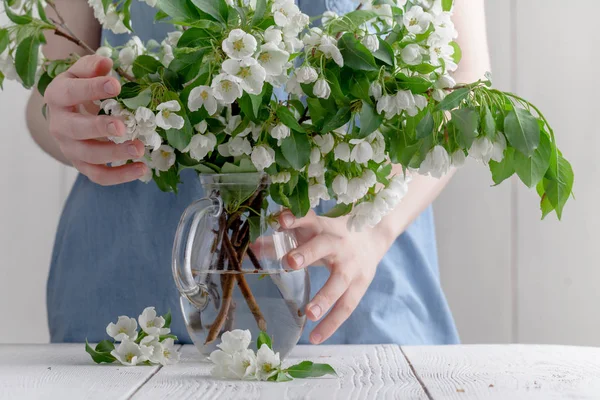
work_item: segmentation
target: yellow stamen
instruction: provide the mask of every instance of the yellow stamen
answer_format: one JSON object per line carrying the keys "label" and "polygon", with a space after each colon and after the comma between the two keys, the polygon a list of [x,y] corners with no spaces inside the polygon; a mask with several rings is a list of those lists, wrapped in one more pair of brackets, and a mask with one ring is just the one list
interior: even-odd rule
{"label": "yellow stamen", "polygon": [[234,50],[239,51],[241,51],[245,47],[242,39],[236,40],[238,41],[233,42],[233,46]]}

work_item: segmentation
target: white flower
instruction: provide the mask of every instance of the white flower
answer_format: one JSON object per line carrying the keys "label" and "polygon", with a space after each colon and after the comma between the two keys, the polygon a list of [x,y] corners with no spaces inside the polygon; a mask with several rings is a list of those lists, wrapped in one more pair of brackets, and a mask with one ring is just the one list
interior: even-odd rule
{"label": "white flower", "polygon": [[284,36],[284,47],[287,52],[291,53],[295,53],[300,51],[303,47],[303,43],[301,40],[294,36]]}
{"label": "white flower", "polygon": [[175,47],[176,47],[178,43],[180,38],[182,37],[183,33],[182,31],[172,31],[174,32],[169,32],[166,39],[165,40],[170,46]]}
{"label": "white flower", "polygon": [[267,145],[258,145],[252,150],[251,159],[252,162],[258,171],[262,171],[267,168],[271,166],[275,161],[275,151]]}
{"label": "white flower", "polygon": [[468,152],[470,157],[487,165],[491,159],[494,148],[494,144],[485,136],[481,136],[476,138],[473,142],[471,147]]}
{"label": "white flower", "polygon": [[107,334],[111,337],[116,341],[123,341],[127,339],[134,340],[137,338],[137,323],[135,318],[130,318],[126,316],[119,316],[116,324],[111,322],[106,329]]}
{"label": "white flower", "polygon": [[427,31],[432,21],[432,16],[428,12],[424,11],[422,7],[418,6],[413,6],[404,14],[403,21],[404,25],[409,32],[413,34],[421,34]]}
{"label": "white flower", "polygon": [[341,175],[337,175],[334,179],[332,183],[332,188],[333,190],[336,195],[343,195],[347,193],[348,187],[348,180],[345,176]]}
{"label": "white flower", "polygon": [[382,96],[383,92],[383,88],[381,84],[378,82],[374,82],[370,85],[369,90],[369,95],[373,97],[375,100],[379,100]]}
{"label": "white flower", "polygon": [[250,155],[252,152],[252,147],[249,141],[246,137],[236,136],[227,142],[227,149],[230,155],[230,156],[237,157],[243,155]]}
{"label": "white flower", "polygon": [[254,54],[257,48],[257,41],[253,36],[240,29],[233,29],[230,33],[227,39],[223,40],[222,46],[223,50],[230,58],[240,60],[246,57],[248,57]]}
{"label": "white flower", "polygon": [[236,378],[235,374],[230,369],[233,363],[233,355],[225,352],[221,350],[215,350],[210,354],[209,359],[213,362],[214,366],[211,371],[211,375],[215,377],[221,378]]}
{"label": "white flower", "polygon": [[211,86],[213,90],[213,94],[216,99],[226,104],[232,104],[234,101],[242,96],[243,92],[239,82],[239,78],[226,74],[219,74],[213,78]]}
{"label": "white flower", "polygon": [[304,84],[309,84],[315,82],[318,78],[318,74],[316,70],[312,67],[310,66],[304,66],[300,68],[296,71],[297,82]]}
{"label": "white flower", "polygon": [[448,41],[441,38],[436,34],[434,34],[429,37],[428,41],[430,60],[431,64],[435,66],[441,65],[441,59],[445,61],[452,61],[455,50],[448,42]]}
{"label": "white flower", "polygon": [[371,134],[367,137],[367,141],[371,144],[373,151],[373,160],[377,163],[382,163],[386,159],[386,155],[385,151],[386,149],[385,138],[378,129]]}
{"label": "white flower", "polygon": [[310,20],[309,16],[303,13],[299,13],[288,19],[289,23],[283,26],[283,30],[284,40],[286,42],[291,40],[297,43],[299,47],[298,50],[302,48],[302,41],[298,39],[298,36],[303,29],[309,24]]}
{"label": "white flower", "polygon": [[395,105],[397,107],[401,110],[408,110],[416,107],[415,97],[411,91],[407,90],[398,91],[394,97]]}
{"label": "white flower", "polygon": [[129,29],[125,26],[123,22],[124,18],[124,14],[118,12],[115,5],[111,3],[108,8],[102,22],[105,29],[110,29],[113,33],[118,34],[128,33]]}
{"label": "white flower", "polygon": [[266,380],[273,375],[277,373],[280,367],[281,363],[279,353],[275,353],[264,343],[257,352],[256,367],[256,375],[259,380]]}
{"label": "white flower", "polygon": [[189,152],[191,157],[199,161],[203,160],[208,154],[214,150],[217,144],[217,140],[215,135],[209,132],[205,134],[198,134],[193,136],[191,140],[189,145],[185,148],[183,152]]}
{"label": "white flower", "polygon": [[290,55],[287,51],[283,50],[274,42],[269,42],[261,46],[261,51],[257,58],[259,62],[269,76],[277,76],[282,74],[289,59]]}
{"label": "white flower", "polygon": [[213,94],[213,89],[208,86],[198,86],[193,88],[190,92],[188,102],[188,107],[193,113],[203,107],[204,107],[210,116],[214,115],[217,110],[217,101]]}
{"label": "white flower", "polygon": [[232,358],[232,362],[229,368],[232,374],[238,379],[248,380],[255,379],[256,367],[256,363],[257,359],[255,354],[251,349],[246,349],[234,353]]}
{"label": "white flower", "polygon": [[322,16],[321,19],[321,23],[324,25],[333,20],[339,18],[339,16],[336,12],[330,11],[325,11]]}
{"label": "white flower", "polygon": [[232,76],[236,76],[239,79],[242,89],[248,93],[257,95],[261,93],[262,91],[266,76],[266,70],[260,65],[256,59],[249,57],[247,57],[240,60],[236,60],[230,59],[223,62],[222,67],[224,72]]}
{"label": "white flower", "polygon": [[321,37],[320,44],[318,48],[327,58],[332,58],[337,65],[343,68],[344,64],[343,56],[337,46],[337,42],[334,38],[325,35]]}
{"label": "white flower", "polygon": [[317,148],[313,148],[311,149],[310,158],[310,163],[313,164],[318,164],[321,159],[321,153],[319,149]]}
{"label": "white flower", "polygon": [[443,12],[435,16],[433,20],[433,24],[435,28],[435,33],[439,35],[449,41],[458,37],[458,33],[456,29],[452,20],[452,14],[449,12]]}
{"label": "white flower", "polygon": [[309,164],[308,171],[308,176],[311,178],[319,178],[323,176],[325,172],[325,164],[324,160],[320,160],[319,162]]}
{"label": "white flower", "polygon": [[320,28],[316,27],[314,27],[310,29],[308,33],[303,36],[302,40],[305,46],[308,46],[313,47],[318,46],[321,42],[321,38],[323,34],[323,32]]}
{"label": "white flower", "polygon": [[[269,26],[265,31],[263,36],[264,38],[265,44],[271,43],[275,45],[279,45],[282,41],[282,31],[274,26]],[[264,46],[263,44],[263,48],[264,50]]]}
{"label": "white flower", "polygon": [[401,52],[401,57],[404,62],[409,65],[416,65],[421,64],[423,60],[422,51],[422,47],[417,44],[408,44]]}
{"label": "white flower", "polygon": [[343,142],[338,144],[335,148],[334,152],[334,156],[335,160],[339,160],[347,162],[351,161],[350,160],[350,154],[351,152],[349,144],[345,142]]}
{"label": "white flower", "polygon": [[197,131],[201,133],[205,133],[207,131],[208,127],[206,120],[202,120],[202,121],[195,125],[194,128]]}
{"label": "white flower", "polygon": [[18,81],[20,82],[21,80],[16,70],[15,63],[7,48],[0,56],[0,72],[4,75],[7,80]]}
{"label": "white flower", "polygon": [[372,202],[364,202],[355,206],[352,211],[348,220],[348,229],[358,232],[362,231],[366,227],[371,227],[376,225],[380,222],[381,218],[380,214],[377,210]]}
{"label": "white flower", "polygon": [[466,161],[466,156],[463,150],[459,149],[451,155],[451,162],[452,166],[458,168],[464,166],[464,165]]}
{"label": "white flower", "polygon": [[329,153],[334,149],[335,143],[333,136],[330,132],[326,134],[322,135],[315,135],[313,139],[315,142],[319,147],[322,154],[325,155]]}
{"label": "white flower", "polygon": [[139,1],[143,1],[151,7],[155,7],[156,5],[158,0],[141,0]]}
{"label": "white flower", "polygon": [[453,88],[456,86],[456,82],[451,76],[447,74],[444,74],[439,77],[435,83],[435,87],[438,89],[442,89]]}
{"label": "white flower", "polygon": [[300,9],[296,5],[293,0],[276,0],[272,7],[272,10],[275,22],[278,26],[283,27],[289,26],[292,22],[292,18],[299,14],[300,14]]}
{"label": "white flower", "polygon": [[447,174],[451,166],[450,157],[445,148],[440,145],[436,145],[426,156],[419,169],[419,173],[423,175],[429,175],[433,177],[438,179]]}
{"label": "white flower", "polygon": [[139,134],[141,135],[138,138],[145,146],[154,150],[158,150],[158,149],[162,144],[162,137],[155,131],[147,131]]}
{"label": "white flower", "polygon": [[328,83],[325,79],[321,78],[316,82],[313,89],[313,93],[316,97],[326,99],[328,99],[331,93],[331,89],[329,84]]}
{"label": "white flower", "polygon": [[291,173],[286,171],[283,171],[271,176],[271,182],[274,183],[286,183],[290,181],[291,177]]}
{"label": "white flower", "polygon": [[366,35],[361,42],[369,51],[373,52],[377,52],[379,48],[379,41],[376,35]]}
{"label": "white flower", "polygon": [[180,353],[175,349],[174,339],[168,338],[159,343],[157,337],[149,336],[141,340],[141,344],[154,348],[149,358],[149,361],[156,364],[160,364],[164,366],[178,363],[180,359]]}
{"label": "white flower", "polygon": [[281,123],[279,123],[270,130],[270,134],[273,138],[278,140],[280,142],[284,139],[290,136],[291,133],[290,128],[285,125]]}
{"label": "white flower", "polygon": [[418,114],[420,110],[424,109],[427,105],[428,103],[427,98],[421,95],[414,95],[413,97],[411,92],[412,100],[413,102],[411,107],[407,108],[407,114],[410,116],[415,116]]}
{"label": "white flower", "polygon": [[157,126],[166,130],[173,128],[174,129],[179,129],[183,128],[185,122],[183,117],[175,113],[181,111],[181,106],[177,100],[172,100],[161,104],[157,106],[158,113],[156,115],[156,122]]}
{"label": "white flower", "polygon": [[139,134],[145,136],[154,134],[157,126],[156,121],[156,117],[153,111],[148,108],[144,107],[139,107],[135,113],[135,118],[136,124]]}
{"label": "white flower", "polygon": [[144,53],[146,49],[143,43],[139,37],[135,36],[128,41],[119,53],[118,60],[122,67],[130,67],[134,62],[136,58]]}
{"label": "white flower", "polygon": [[250,344],[251,340],[251,334],[249,330],[245,330],[235,329],[235,330],[224,332],[221,336],[221,343],[217,346],[226,353],[233,355],[235,352],[240,351],[247,349]]}
{"label": "white flower", "polygon": [[434,99],[435,100],[439,102],[443,101],[447,95],[446,91],[441,89],[435,89],[432,96]]}
{"label": "white flower", "polygon": [[350,154],[350,161],[355,162],[361,164],[367,164],[369,160],[373,159],[373,149],[370,143],[364,140],[359,140],[353,139],[355,140],[351,140],[351,143],[356,143]]}
{"label": "white flower", "polygon": [[118,360],[122,364],[128,366],[134,366],[140,363],[142,363],[148,360],[151,354],[152,348],[145,346],[141,346],[130,340],[124,339],[115,350],[112,350],[110,354]]}
{"label": "white flower", "polygon": [[110,58],[112,57],[113,49],[109,47],[105,46],[104,46],[97,48],[96,55],[103,57]]}
{"label": "white flower", "polygon": [[493,145],[493,147],[491,153],[491,160],[493,160],[497,162],[501,162],[503,160],[504,156],[504,152],[506,149],[506,140],[503,134],[499,132],[496,136],[496,140]]}
{"label": "white flower", "polygon": [[294,94],[299,96],[303,96],[304,94],[303,90],[300,84],[297,79],[296,75],[295,74],[287,81],[286,88],[286,92],[290,94]]}
{"label": "white flower", "polygon": [[[156,336],[165,335],[170,333],[170,328],[164,328],[165,322],[164,318],[161,316],[157,316],[157,314],[154,307],[146,307],[138,318],[140,326],[145,333],[151,336]],[[167,147],[169,146],[161,146],[161,149]],[[166,169],[160,169],[165,172],[168,168]]]}
{"label": "white flower", "polygon": [[311,207],[317,207],[321,200],[330,200],[330,198],[326,184],[317,183],[309,186],[308,192],[310,204]]}

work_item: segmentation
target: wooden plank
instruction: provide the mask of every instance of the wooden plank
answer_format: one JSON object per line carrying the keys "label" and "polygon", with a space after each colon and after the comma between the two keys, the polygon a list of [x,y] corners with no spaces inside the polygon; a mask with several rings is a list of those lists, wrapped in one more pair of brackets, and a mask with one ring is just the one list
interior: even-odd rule
{"label": "wooden plank", "polygon": [[268,382],[247,382],[210,379],[211,363],[202,361],[198,352],[193,346],[184,346],[180,364],[163,368],[155,375],[135,394],[134,399],[157,399],[164,398],[189,399],[225,399],[229,398],[244,399],[328,399],[428,399],[398,347],[393,345],[381,346],[297,346],[284,365],[291,365],[304,360],[332,364],[338,373],[340,378],[328,378],[297,380],[283,384]]}
{"label": "wooden plank", "polygon": [[[574,3],[581,10],[585,10],[576,20],[565,17],[565,3],[557,0],[530,0],[517,2],[517,65],[519,73],[517,92],[539,106],[554,127],[559,145],[568,159],[572,162],[576,177],[574,190],[576,195],[565,208],[562,223],[553,215],[540,222],[539,201],[535,192],[520,186],[518,194],[518,271],[519,321],[518,338],[519,342],[600,346],[600,315],[597,310],[600,299],[599,283],[600,235],[600,214],[596,212],[599,195],[597,153],[600,146],[597,98],[600,82],[595,79],[600,53],[588,50],[597,48],[598,42],[596,15],[600,12],[600,2],[593,0],[580,0]],[[560,20],[560,28],[555,24]]]}
{"label": "wooden plank", "polygon": [[[511,183],[507,182],[498,187],[492,187],[491,175],[485,167],[471,160],[468,164],[458,172],[435,203],[436,221],[441,280],[456,322],[463,343],[511,343],[512,320],[511,291]],[[486,0],[487,18],[494,84],[498,87],[507,90],[511,81],[511,50],[510,35],[506,33],[511,29],[509,1]],[[473,298],[479,299],[474,303]]]}
{"label": "wooden plank", "polygon": [[68,399],[127,399],[148,379],[157,371],[159,367],[144,366],[136,367],[126,367],[114,365],[96,365],[85,351],[83,344],[57,344],[53,345],[0,345],[0,400],[9,399]]}
{"label": "wooden plank", "polygon": [[597,399],[600,392],[600,349],[594,348],[555,346],[528,346],[522,345],[500,346],[481,346],[417,347],[402,347],[404,352],[433,399],[474,399],[522,400],[579,399]]}

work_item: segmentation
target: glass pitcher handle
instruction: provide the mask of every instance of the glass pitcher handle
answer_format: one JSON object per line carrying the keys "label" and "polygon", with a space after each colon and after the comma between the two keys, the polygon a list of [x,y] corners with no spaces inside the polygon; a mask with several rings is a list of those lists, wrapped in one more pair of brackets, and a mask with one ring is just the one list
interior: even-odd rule
{"label": "glass pitcher handle", "polygon": [[185,297],[196,307],[201,310],[205,308],[208,303],[208,291],[206,286],[196,282],[192,273],[191,261],[198,227],[207,218],[214,218],[219,216],[222,211],[222,201],[217,198],[204,198],[193,203],[186,209],[181,218],[177,229],[173,247],[172,260],[172,270],[174,279],[181,295]]}

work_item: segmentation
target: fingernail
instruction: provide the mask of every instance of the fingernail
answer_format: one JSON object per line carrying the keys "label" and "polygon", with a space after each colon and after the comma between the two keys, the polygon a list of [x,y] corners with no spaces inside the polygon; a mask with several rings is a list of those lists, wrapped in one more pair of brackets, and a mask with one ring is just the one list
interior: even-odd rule
{"label": "fingernail", "polygon": [[117,85],[111,80],[109,81],[107,81],[104,85],[104,89],[107,94],[111,95],[115,95],[119,93]]}
{"label": "fingernail", "polygon": [[292,255],[292,258],[294,262],[296,267],[298,268],[302,266],[304,262],[304,257],[301,255],[303,254],[296,253]]}
{"label": "fingernail", "polygon": [[292,214],[288,213],[285,213],[282,218],[283,220],[283,222],[286,227],[290,227],[293,225],[295,218]]}
{"label": "fingernail", "polygon": [[319,305],[314,305],[310,307],[309,310],[312,314],[315,319],[317,319],[320,317],[321,313],[321,309]]}
{"label": "fingernail", "polygon": [[322,337],[321,335],[317,333],[312,335],[312,342],[316,344],[317,344],[321,343]]}
{"label": "fingernail", "polygon": [[131,144],[132,145],[128,145],[127,150],[130,155],[134,157],[137,157],[139,154],[137,147],[135,145]]}
{"label": "fingernail", "polygon": [[109,123],[107,128],[108,132],[111,136],[118,136],[119,134],[118,130],[115,123],[114,122],[110,122],[112,123]]}

